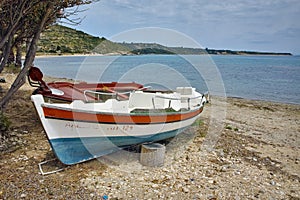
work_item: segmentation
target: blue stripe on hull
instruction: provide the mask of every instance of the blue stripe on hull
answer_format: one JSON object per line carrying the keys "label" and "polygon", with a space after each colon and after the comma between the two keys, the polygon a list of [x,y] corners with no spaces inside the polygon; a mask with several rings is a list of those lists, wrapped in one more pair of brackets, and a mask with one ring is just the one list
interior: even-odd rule
{"label": "blue stripe on hull", "polygon": [[173,137],[182,132],[185,128],[180,129],[166,132],[148,136],[135,137],[133,136],[99,137],[74,138],[69,138],[53,139],[49,141],[55,154],[60,161],[66,165],[70,165],[82,162],[102,156],[119,150],[127,146],[148,142],[158,141]]}

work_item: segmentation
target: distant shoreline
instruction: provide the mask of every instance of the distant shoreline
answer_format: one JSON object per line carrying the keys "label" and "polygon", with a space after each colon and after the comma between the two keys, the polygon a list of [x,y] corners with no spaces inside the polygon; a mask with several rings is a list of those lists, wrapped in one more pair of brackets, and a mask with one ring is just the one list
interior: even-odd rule
{"label": "distant shoreline", "polygon": [[[50,57],[71,57],[90,56],[133,56],[152,55],[189,55],[208,56],[294,56],[293,54],[287,55],[289,54],[130,54],[118,53],[100,54],[90,53],[92,54],[82,54],[78,53],[72,54],[42,54],[38,53],[36,56],[37,58]],[[25,59],[25,55],[21,58]]]}

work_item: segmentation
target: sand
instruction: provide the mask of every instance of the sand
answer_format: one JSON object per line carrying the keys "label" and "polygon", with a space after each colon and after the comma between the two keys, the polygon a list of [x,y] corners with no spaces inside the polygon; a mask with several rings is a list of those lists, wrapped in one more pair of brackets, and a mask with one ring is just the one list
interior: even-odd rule
{"label": "sand", "polygon": [[[206,105],[203,113],[197,122],[182,134],[166,143],[166,154],[164,166],[156,168],[142,166],[139,162],[139,155],[134,148],[129,151],[121,151],[104,157],[80,164],[68,167],[60,172],[44,176],[40,174],[37,163],[55,158],[30,100],[30,95],[33,89],[26,84],[14,97],[5,113],[12,123],[7,136],[1,136],[0,151],[0,199],[105,199],[249,199],[300,199],[300,142],[299,138],[300,126],[300,105],[287,104],[234,98],[226,98],[212,97],[211,103]],[[8,83],[0,83],[3,91],[7,89],[14,75],[10,74],[1,74],[1,77],[5,77]],[[44,166],[48,169],[53,169],[57,167],[66,167],[55,161]]]}

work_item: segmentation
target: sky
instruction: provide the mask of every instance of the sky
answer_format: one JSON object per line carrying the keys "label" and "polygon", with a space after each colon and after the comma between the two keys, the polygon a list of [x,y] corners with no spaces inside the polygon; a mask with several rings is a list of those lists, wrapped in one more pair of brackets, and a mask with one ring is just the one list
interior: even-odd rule
{"label": "sky", "polygon": [[78,13],[74,18],[79,17],[83,19],[80,25],[74,26],[66,25],[95,36],[104,37],[113,41],[122,42],[146,42],[157,43],[168,46],[199,47],[203,48],[258,51],[279,52],[289,52],[300,56],[300,0],[294,0],[197,0],[153,0],[149,1],[143,0],[103,0],[78,9],[88,9],[83,12]]}

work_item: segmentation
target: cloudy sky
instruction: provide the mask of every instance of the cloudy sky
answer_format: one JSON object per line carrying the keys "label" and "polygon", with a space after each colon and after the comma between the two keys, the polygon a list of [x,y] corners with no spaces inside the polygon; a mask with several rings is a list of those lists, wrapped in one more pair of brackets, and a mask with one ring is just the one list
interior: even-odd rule
{"label": "cloudy sky", "polygon": [[223,1],[219,0],[153,0],[149,1],[127,0],[102,0],[86,7],[89,9],[84,12],[80,13],[78,17],[86,16],[79,26],[73,27],[93,35],[121,42],[155,42],[170,46],[183,46],[238,50],[268,51],[277,52],[290,52],[294,54],[300,54],[300,0],[227,0]]}

